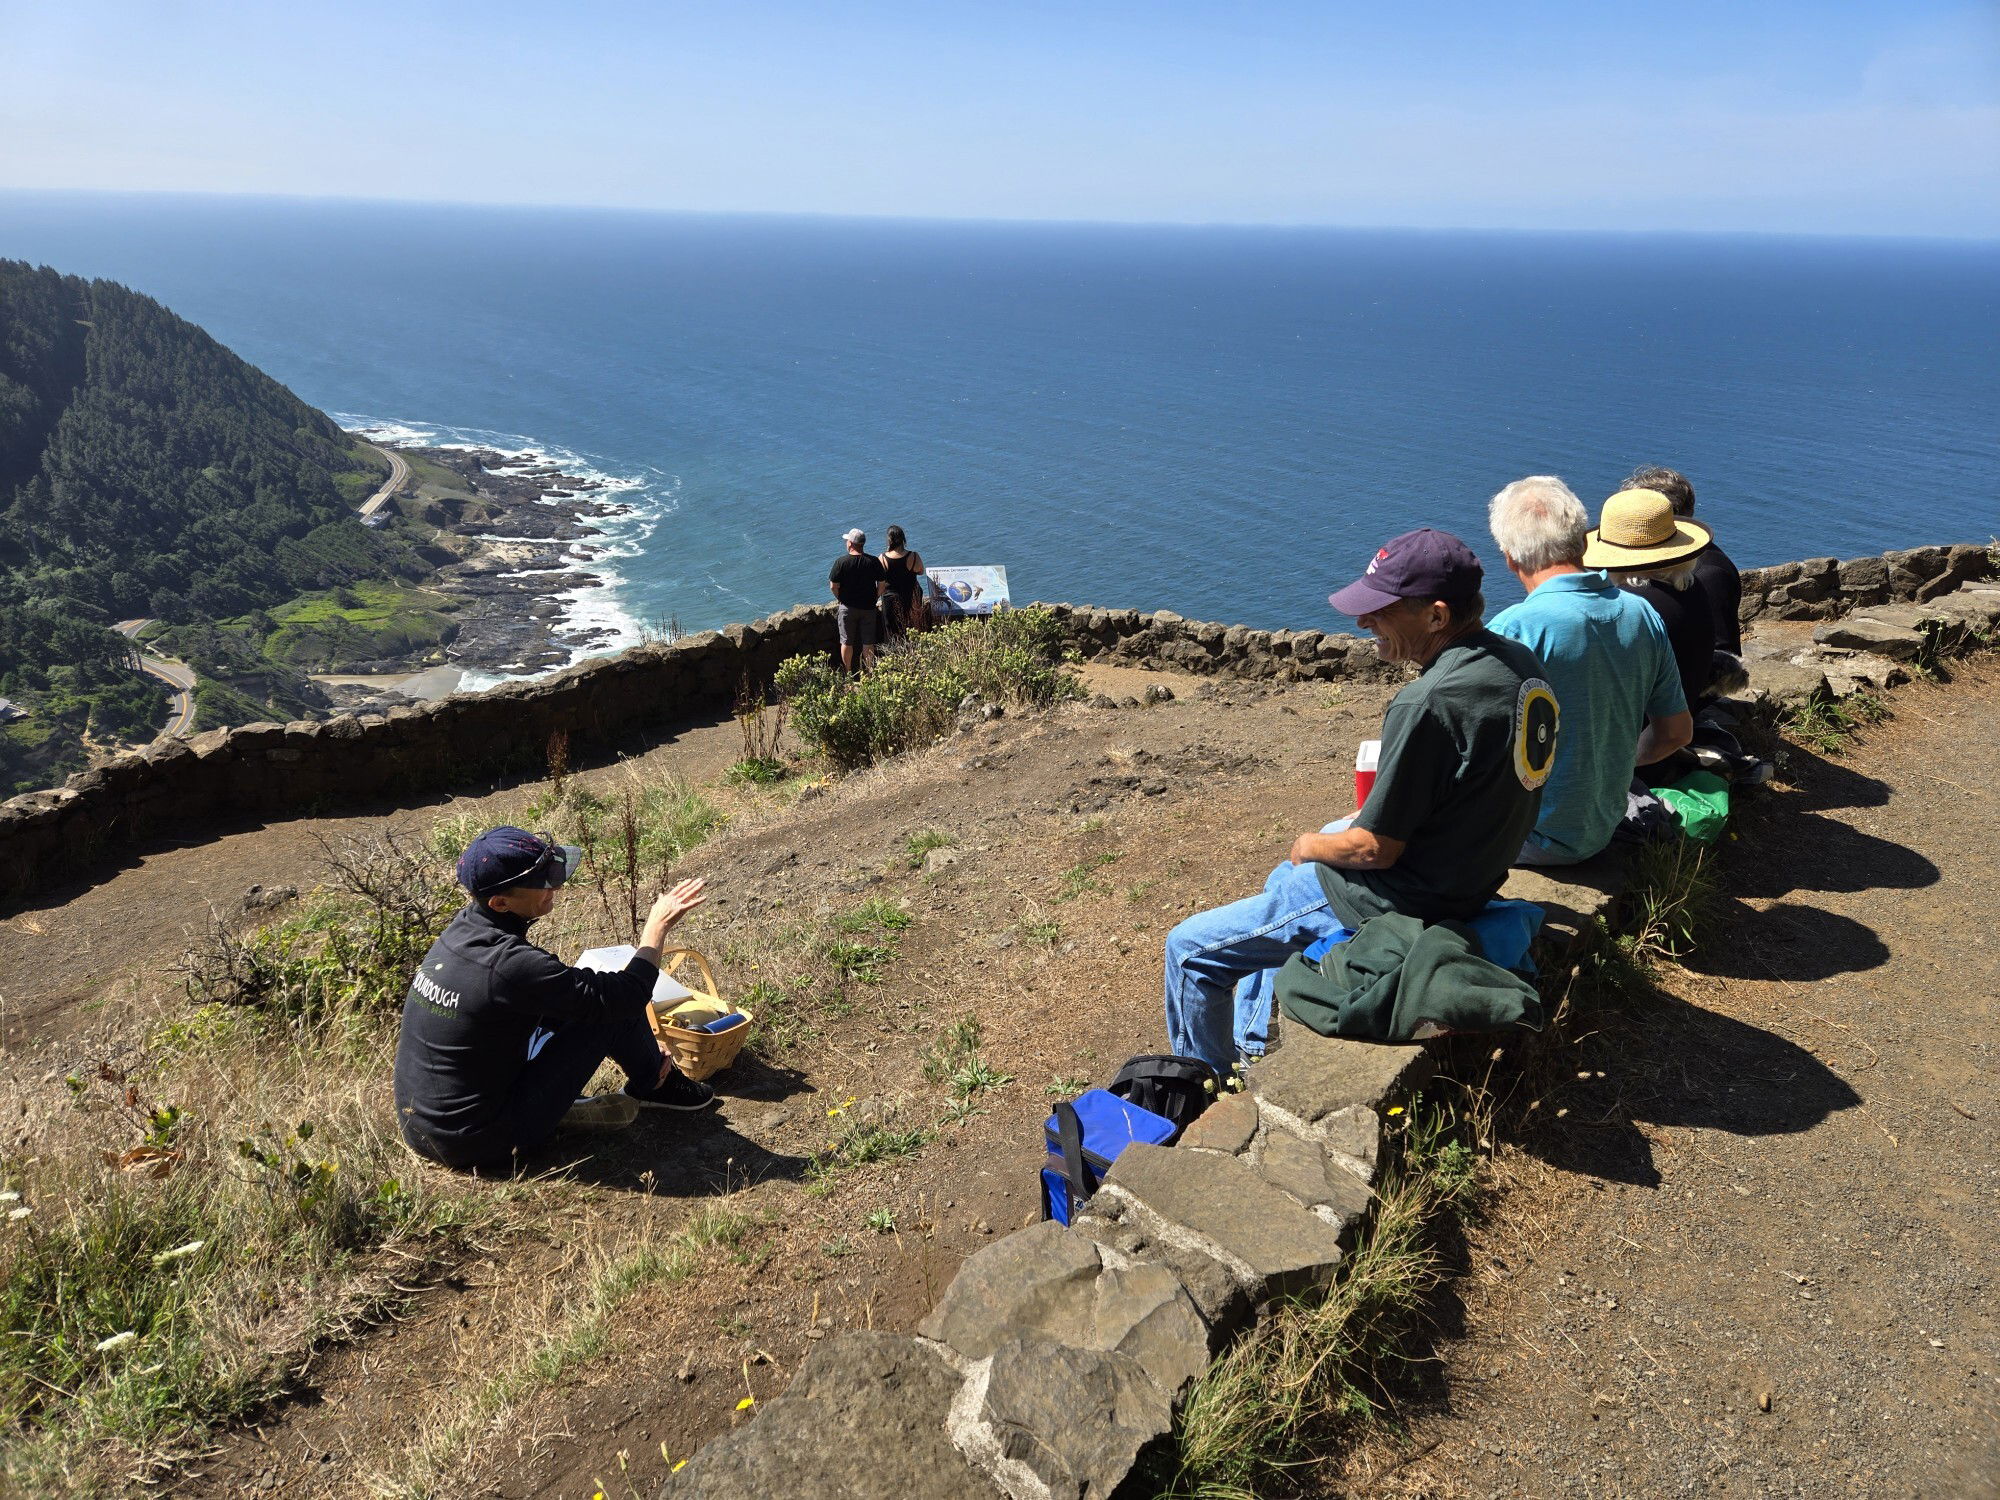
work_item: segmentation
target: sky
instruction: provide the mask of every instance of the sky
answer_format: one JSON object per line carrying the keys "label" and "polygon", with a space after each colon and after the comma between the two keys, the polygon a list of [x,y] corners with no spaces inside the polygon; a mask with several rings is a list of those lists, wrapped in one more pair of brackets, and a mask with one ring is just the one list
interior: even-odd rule
{"label": "sky", "polygon": [[2000,237],[2000,5],[1903,0],[1519,0],[1510,4],[1305,0],[909,0],[905,3],[628,0],[282,3],[265,0],[0,0],[0,188],[180,191],[699,210],[982,218],[1572,229],[1667,229]]}

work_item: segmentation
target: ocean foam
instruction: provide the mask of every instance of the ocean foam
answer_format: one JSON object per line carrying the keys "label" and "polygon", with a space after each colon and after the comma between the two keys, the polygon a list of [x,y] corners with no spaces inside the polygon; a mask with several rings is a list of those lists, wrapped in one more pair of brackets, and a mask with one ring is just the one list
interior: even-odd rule
{"label": "ocean foam", "polygon": [[[560,611],[554,633],[560,646],[564,637],[603,631],[603,639],[569,647],[568,665],[590,657],[616,653],[645,640],[645,627],[623,602],[624,575],[609,563],[640,556],[663,518],[678,508],[679,479],[647,464],[640,475],[609,472],[583,453],[522,434],[444,424],[383,418],[361,413],[333,412],[340,426],[375,442],[463,451],[487,451],[511,460],[493,472],[515,476],[537,467],[555,466],[563,475],[592,482],[593,488],[574,492],[568,497],[607,505],[608,514],[580,519],[594,534],[572,546],[592,549],[586,554],[571,553],[573,567],[527,570],[509,575],[519,577],[589,571],[599,582],[553,593]],[[559,669],[467,670],[459,691],[479,691],[509,680],[544,676]],[[545,542],[545,538],[491,537],[493,541]],[[543,504],[560,505],[565,497],[543,498]]]}

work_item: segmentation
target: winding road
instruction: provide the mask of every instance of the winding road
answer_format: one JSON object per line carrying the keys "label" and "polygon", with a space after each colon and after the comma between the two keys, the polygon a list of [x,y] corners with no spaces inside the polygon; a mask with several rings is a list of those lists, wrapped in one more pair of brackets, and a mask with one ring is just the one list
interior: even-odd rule
{"label": "winding road", "polygon": [[382,506],[409,481],[410,471],[407,461],[399,454],[372,444],[364,444],[390,463],[390,475],[379,489],[360,507],[359,514],[364,518],[371,517],[379,512]]}
{"label": "winding road", "polygon": [[180,662],[152,654],[136,640],[137,633],[154,621],[149,617],[118,622],[113,628],[133,641],[133,665],[167,684],[174,692],[170,721],[162,732],[163,736],[182,737],[192,731],[195,713],[192,694],[196,681],[193,671]]}

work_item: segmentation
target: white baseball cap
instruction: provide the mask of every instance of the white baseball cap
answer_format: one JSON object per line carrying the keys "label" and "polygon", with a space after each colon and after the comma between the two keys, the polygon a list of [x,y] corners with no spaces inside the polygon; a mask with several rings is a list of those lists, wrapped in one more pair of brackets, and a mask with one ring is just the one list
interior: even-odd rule
{"label": "white baseball cap", "polygon": [[843,535],[843,541],[850,546],[865,541],[865,532],[859,528],[852,528]]}

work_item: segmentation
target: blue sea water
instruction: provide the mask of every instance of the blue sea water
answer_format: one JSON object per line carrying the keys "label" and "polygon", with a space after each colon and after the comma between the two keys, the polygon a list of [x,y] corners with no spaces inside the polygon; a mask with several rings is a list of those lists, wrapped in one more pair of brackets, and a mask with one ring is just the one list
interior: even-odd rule
{"label": "blue sea water", "polygon": [[[696,216],[188,197],[0,194],[0,254],[121,281],[153,295],[343,421],[552,452],[617,478],[633,512],[614,527],[611,593],[597,608],[699,628],[822,597],[841,531],[899,522],[930,563],[1004,563],[1016,596],[1155,608],[1266,627],[1339,626],[1323,601],[1388,535],[1424,523],[1459,531],[1500,574],[1483,515],[1493,489],[1528,472],[1560,473],[1593,508],[1638,463],[1667,463],[1691,475],[1704,519],[1743,566],[2000,532],[2000,244],[1911,241],[1045,225]],[[1519,593],[1502,574],[1488,591],[1497,604]]]}

